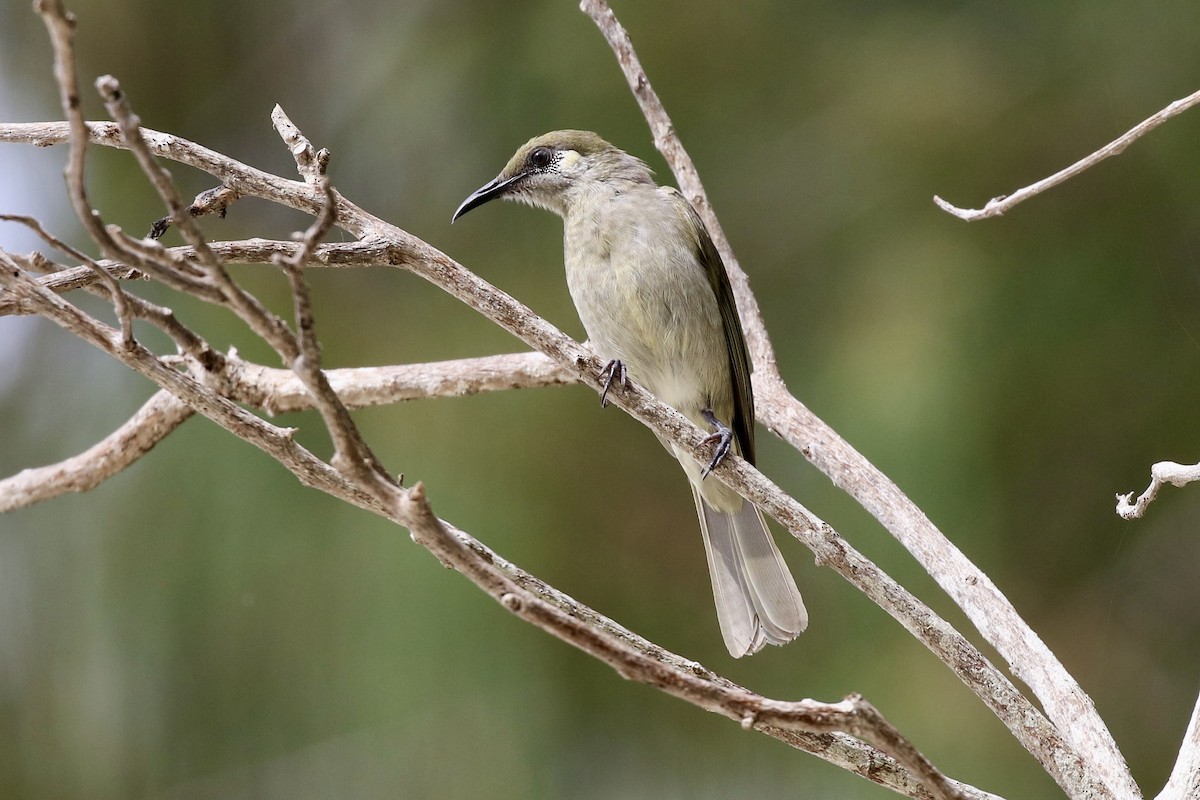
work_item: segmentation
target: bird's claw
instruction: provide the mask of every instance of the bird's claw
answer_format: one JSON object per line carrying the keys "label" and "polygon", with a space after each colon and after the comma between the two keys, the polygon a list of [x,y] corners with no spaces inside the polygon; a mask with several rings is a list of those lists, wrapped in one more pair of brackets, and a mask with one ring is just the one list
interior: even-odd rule
{"label": "bird's claw", "polygon": [[706,420],[716,428],[714,432],[701,441],[701,446],[715,445],[713,456],[701,474],[701,480],[705,479],[725,458],[730,451],[733,441],[733,434],[730,428],[721,422],[711,410],[705,409],[702,413]]}
{"label": "bird's claw", "polygon": [[623,388],[628,385],[627,370],[623,362],[618,359],[613,359],[608,362],[600,373],[600,377],[604,382],[604,386],[601,397],[601,404],[602,408],[607,406],[607,396],[614,383],[618,383]]}

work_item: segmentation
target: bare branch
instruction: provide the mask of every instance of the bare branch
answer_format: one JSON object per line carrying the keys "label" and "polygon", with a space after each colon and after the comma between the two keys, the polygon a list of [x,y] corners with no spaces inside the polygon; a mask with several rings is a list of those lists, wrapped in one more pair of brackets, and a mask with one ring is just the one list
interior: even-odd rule
{"label": "bare branch", "polygon": [[171,218],[187,242],[195,248],[198,260],[208,268],[219,270],[219,264],[208,251],[204,237],[195,223],[169,173],[156,160],[141,132],[141,121],[132,110],[116,78],[105,74],[96,80],[96,87],[104,101],[106,108],[120,128],[122,137],[128,144],[143,171],[170,212]]}
{"label": "bare branch", "polygon": [[212,252],[191,215],[187,213],[182,199],[169,174],[156,160],[140,129],[140,121],[131,109],[118,81],[111,76],[102,76],[97,82],[97,87],[105,101],[106,107],[117,122],[124,140],[171,213],[171,218],[185,239],[194,249],[196,257],[229,307],[258,335],[278,352],[286,363],[292,363],[299,354],[298,345],[282,320],[271,312],[255,297],[239,287]]}
{"label": "bare branch", "polygon": [[1177,487],[1181,487],[1193,482],[1200,481],[1200,464],[1184,465],[1169,461],[1154,463],[1151,468],[1151,482],[1145,491],[1134,501],[1132,492],[1117,494],[1116,513],[1126,520],[1130,520],[1142,517],[1147,507],[1157,496],[1161,488],[1168,483]]}
{"label": "bare branch", "polygon": [[[1056,741],[1044,739],[1034,726],[1026,727],[1024,712],[1014,720],[1001,709],[989,706],[1062,786],[1057,769],[1067,752],[1090,753],[1085,770],[1075,778],[1086,781],[1091,770],[1112,772],[1111,781],[1120,780],[1125,762],[1091,700],[1036,633],[1020,617],[992,580],[955,547],[899,488],[805,406],[790,395],[778,377],[754,373],[755,394],[763,400],[760,422],[797,448],[838,486],[856,499],[906,547],[1005,658],[1014,675],[1031,687],[1070,749],[1059,751]],[[1139,796],[1127,792],[1136,790],[1130,775],[1126,784],[1106,782],[1118,798]]]}
{"label": "bare branch", "polygon": [[981,209],[966,209],[955,206],[937,196],[932,199],[944,211],[966,221],[975,221],[1002,215],[1016,205],[1055,186],[1068,180],[1106,159],[1122,152],[1132,143],[1163,123],[1200,103],[1200,90],[1188,96],[1175,101],[1129,130],[1124,134],[1098,150],[1054,174],[1010,194],[993,198]]}
{"label": "bare branch", "polygon": [[[530,352],[431,363],[327,370],[328,381],[343,403],[352,408],[381,405],[410,400],[443,397],[458,397],[492,391],[572,384],[576,382],[574,373],[540,353]],[[312,407],[312,398],[299,378],[290,370],[269,368],[242,361],[231,353],[228,367],[223,376],[230,399],[259,407],[271,413],[294,412]]]}
{"label": "bare branch", "polygon": [[[87,135],[86,126],[81,113],[81,99],[75,72],[73,40],[76,21],[74,15],[67,13],[60,0],[36,0],[34,8],[42,17],[50,35],[55,56],[54,73],[59,89],[61,103],[69,125],[70,135],[70,153],[65,170],[69,196],[77,216],[94,241],[110,256],[119,255],[119,250],[107,235],[98,214],[92,207],[87,197],[85,174]],[[116,279],[103,270],[96,270],[96,275],[108,288],[121,328],[123,342],[127,346],[133,342],[132,327],[125,294]]]}
{"label": "bare branch", "polygon": [[322,369],[320,345],[317,339],[309,289],[301,269],[319,242],[334,224],[336,217],[336,202],[328,177],[323,173],[328,157],[320,163],[321,174],[314,176],[314,189],[325,197],[322,211],[301,237],[299,249],[290,257],[277,257],[276,261],[288,277],[293,297],[296,333],[295,344],[298,352],[291,366],[312,395],[335,445],[333,465],[346,472],[364,487],[377,491],[376,483],[390,485],[392,481],[373,452],[364,440]]}
{"label": "bare branch", "polygon": [[[51,247],[84,263],[83,267],[77,268],[81,274],[79,280],[75,281],[73,288],[91,284],[98,281],[104,285],[107,291],[106,296],[111,297],[118,310],[118,315],[123,321],[123,333],[127,342],[132,337],[131,331],[127,330],[124,321],[128,319],[127,298],[117,284],[117,277],[86,254],[50,233],[37,219],[26,215],[0,214],[0,220],[22,224],[31,230]],[[122,277],[137,277],[137,271],[122,265],[120,272]],[[118,286],[114,293],[113,286]]]}
{"label": "bare branch", "polygon": [[298,170],[305,181],[317,189],[320,180],[326,173],[331,152],[326,149],[317,150],[285,113],[280,105],[276,104],[271,114],[272,123],[294,157]]}
{"label": "bare branch", "polygon": [[1192,713],[1178,757],[1168,781],[1155,800],[1192,800],[1200,796],[1200,698],[1198,698]]}
{"label": "bare branch", "polygon": [[0,221],[7,221],[21,224],[28,228],[51,247],[80,261],[86,265],[81,268],[90,279],[104,281],[103,275],[108,274],[99,263],[81,251],[50,233],[37,219],[27,215],[5,214],[0,214]]}
{"label": "bare branch", "polygon": [[[140,128],[141,143],[154,155],[188,165],[213,175],[232,191],[269,200],[314,215],[320,213],[320,202],[306,183],[286,179],[261,170],[180,137],[147,128]],[[0,142],[21,142],[43,147],[70,142],[70,123],[68,122],[0,123]],[[366,236],[374,218],[338,193],[337,224],[358,238]],[[91,143],[131,151],[134,147],[122,136],[120,126],[111,122],[86,122],[86,131]]]}
{"label": "bare branch", "polygon": [[220,288],[209,278],[195,261],[195,248],[189,248],[189,256],[176,255],[165,250],[160,243],[151,239],[135,239],[113,226],[108,226],[107,230],[113,240],[120,243],[126,255],[132,258],[140,271],[174,289],[212,303],[222,302],[224,296]]}
{"label": "bare branch", "polygon": [[[237,285],[211,250],[191,215],[187,211],[170,175],[157,162],[141,133],[140,124],[115,78],[106,75],[97,80],[97,87],[104,98],[108,110],[120,126],[122,135],[170,211],[171,218],[194,250],[199,261],[230,307],[294,369],[312,392],[336,447],[334,466],[343,470],[365,490],[383,499],[391,479],[360,435],[347,410],[339,401],[321,370],[319,348],[316,340],[307,287],[300,272],[300,266],[331,227],[337,217],[337,200],[323,171],[328,161],[328,153],[318,154],[303,162],[315,193],[320,199],[319,211],[314,222],[301,238],[301,245],[291,260],[281,262],[289,278],[295,301],[297,330],[294,336],[280,318],[273,314],[254,296]],[[290,142],[295,156],[300,145]]]}
{"label": "bare branch", "polygon": [[188,418],[194,411],[168,391],[159,389],[139,410],[134,416],[106,438],[82,453],[53,465],[28,469],[0,481],[0,513],[31,505],[70,492],[89,491],[134,463]]}
{"label": "bare branch", "polygon": [[[140,267],[149,275],[175,288],[211,302],[220,302],[222,297],[219,291],[205,280],[192,277],[203,275],[195,262],[195,249],[188,245],[166,248],[152,240],[136,240],[121,234],[123,245],[138,254]],[[310,252],[305,265],[311,267],[346,268],[388,265],[390,256],[386,247],[379,241],[320,244]],[[294,241],[255,239],[226,242],[209,242],[208,248],[222,264],[275,264],[278,257],[292,258],[302,245]],[[61,293],[88,286],[99,280],[92,267],[57,267],[53,273],[39,279],[40,283],[53,291]],[[121,260],[103,259],[94,263],[120,280],[138,277],[138,270]],[[0,294],[0,316],[27,313],[17,308],[8,295]],[[170,268],[158,266],[165,261]]]}
{"label": "bare branch", "polygon": [[860,695],[854,694],[837,704],[820,703],[810,700],[792,702],[764,701],[759,709],[743,720],[743,726],[750,727],[761,722],[785,728],[816,732],[831,730],[845,731],[871,744],[892,756],[913,775],[918,776],[933,796],[940,798],[961,798],[966,796],[942,774],[908,741],[883,716],[877,709]]}

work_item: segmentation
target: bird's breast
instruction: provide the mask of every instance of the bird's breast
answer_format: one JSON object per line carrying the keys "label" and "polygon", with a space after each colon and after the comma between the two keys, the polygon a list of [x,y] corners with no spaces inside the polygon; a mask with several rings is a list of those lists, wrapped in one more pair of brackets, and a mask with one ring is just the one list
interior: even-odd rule
{"label": "bird's breast", "polygon": [[728,352],[716,299],[694,251],[694,239],[656,194],[639,203],[630,198],[585,211],[574,210],[565,225],[565,262],[569,289],[591,343],[600,357],[622,359],[633,378],[668,403],[687,414],[712,405],[729,393],[730,380]]}

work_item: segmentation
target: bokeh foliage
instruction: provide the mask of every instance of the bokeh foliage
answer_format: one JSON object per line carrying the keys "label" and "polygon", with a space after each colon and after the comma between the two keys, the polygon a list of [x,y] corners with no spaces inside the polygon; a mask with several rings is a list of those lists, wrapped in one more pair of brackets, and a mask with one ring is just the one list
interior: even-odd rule
{"label": "bokeh foliage", "polygon": [[[966,225],[935,209],[932,194],[971,206],[1059,169],[1200,84],[1196,2],[857,2],[699,4],[658,0],[616,6],[701,173],[757,294],[792,390],[888,473],[995,579],[1093,696],[1148,791],[1164,782],[1199,683],[1198,490],[1168,490],[1143,522],[1123,523],[1112,512],[1114,492],[1143,488],[1151,461],[1200,459],[1193,401],[1200,387],[1198,115],[1179,118],[1118,158],[997,220]],[[265,456],[196,418],[128,472],[94,491],[0,517],[0,797],[883,798],[889,793],[634,684],[513,619],[386,523],[304,489]],[[668,174],[602,38],[571,1],[154,3],[149,0],[75,0],[81,78],[116,74],[145,122],[287,176],[294,170],[267,117],[277,101],[318,145],[331,148],[334,183],[353,200],[443,249],[574,334],[582,335],[562,280],[558,221],[535,210],[493,206],[450,228],[449,213],[530,135],[558,127],[593,128]],[[951,675],[888,618],[780,537],[812,612],[812,628],[794,645],[732,663],[720,642],[689,494],[679,470],[646,430],[577,387],[408,404],[356,414],[386,465],[427,483],[436,510],[526,568],[642,633],[772,696],[831,698],[862,691],[950,774],[1010,797],[1056,798],[1057,788]],[[151,387],[43,320],[0,318],[0,473],[76,454],[124,421]],[[383,269],[311,274],[328,366],[420,361],[510,351],[520,344],[417,278]],[[799,458],[760,430],[761,467],[954,621],[961,619],[897,544]],[[0,119],[19,121],[58,118],[47,37],[25,2],[0,5]],[[81,242],[60,187],[64,150],[0,145],[0,207],[41,215],[60,233]],[[107,219],[138,233],[162,213],[126,153],[93,152],[91,194]],[[203,224],[210,237],[285,236],[306,220],[254,200]],[[177,302],[181,316],[217,344],[268,357],[227,315]],[[260,266],[236,271],[284,310],[284,281]],[[314,415],[293,416],[307,445],[327,452]],[[208,188],[211,178],[172,166],[186,192]],[[24,233],[3,227],[0,245],[31,250]]]}

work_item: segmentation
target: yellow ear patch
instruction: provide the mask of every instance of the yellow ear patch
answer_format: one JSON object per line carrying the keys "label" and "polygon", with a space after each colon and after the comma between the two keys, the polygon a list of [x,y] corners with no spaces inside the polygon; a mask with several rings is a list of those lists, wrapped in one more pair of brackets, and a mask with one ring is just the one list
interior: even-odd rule
{"label": "yellow ear patch", "polygon": [[563,153],[561,164],[561,167],[568,168],[574,165],[581,157],[579,152],[575,150],[568,150]]}

